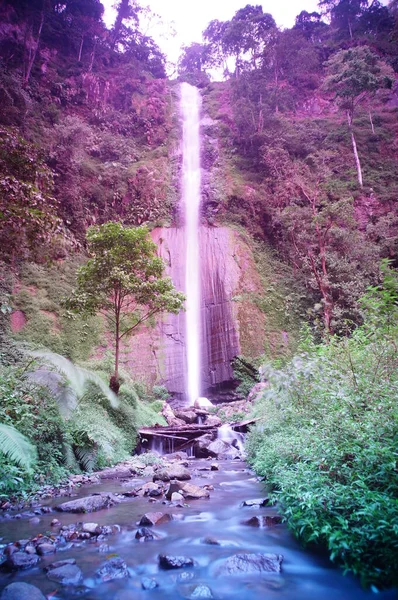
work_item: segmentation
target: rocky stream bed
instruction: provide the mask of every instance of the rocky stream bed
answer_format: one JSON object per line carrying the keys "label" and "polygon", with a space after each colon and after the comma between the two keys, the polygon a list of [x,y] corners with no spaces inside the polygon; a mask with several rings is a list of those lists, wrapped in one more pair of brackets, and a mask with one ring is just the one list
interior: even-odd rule
{"label": "rocky stream bed", "polygon": [[[275,507],[269,507],[264,487],[241,459],[194,459],[181,452],[163,457],[151,466],[147,455],[138,456],[114,469],[107,469],[90,477],[77,475],[64,487],[56,491],[44,488],[40,496],[27,507],[3,507],[0,526],[3,548],[0,580],[1,600],[32,600],[82,598],[89,600],[199,599],[203,598],[256,600],[262,598],[309,600],[362,600],[373,594],[362,590],[355,578],[345,577],[331,565],[326,558],[302,550],[283,525]],[[393,594],[389,592],[381,596],[391,598]]]}

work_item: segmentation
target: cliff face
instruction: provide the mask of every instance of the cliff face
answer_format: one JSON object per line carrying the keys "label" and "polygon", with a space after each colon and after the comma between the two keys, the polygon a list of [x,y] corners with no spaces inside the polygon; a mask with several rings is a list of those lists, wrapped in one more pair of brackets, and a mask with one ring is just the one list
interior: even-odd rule
{"label": "cliff face", "polygon": [[[230,361],[241,353],[256,357],[262,353],[264,345],[264,315],[253,300],[254,296],[263,294],[263,287],[258,274],[251,249],[241,234],[226,227],[210,227],[202,226],[200,230],[201,284],[202,291],[201,302],[202,335],[201,340],[201,370],[202,394],[234,379]],[[164,315],[153,328],[144,328],[125,343],[123,354],[124,365],[139,378],[153,383],[162,383],[173,393],[183,395],[186,389],[185,314]],[[178,289],[184,290],[185,270],[185,237],[183,228],[156,228],[152,233],[153,240],[158,244],[159,252],[167,266],[167,271]]]}

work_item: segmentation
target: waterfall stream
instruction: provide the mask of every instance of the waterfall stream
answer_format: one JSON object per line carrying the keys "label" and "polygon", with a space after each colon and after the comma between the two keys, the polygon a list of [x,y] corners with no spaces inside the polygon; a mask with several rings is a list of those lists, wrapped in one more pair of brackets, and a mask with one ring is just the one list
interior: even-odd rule
{"label": "waterfall stream", "polygon": [[187,362],[187,382],[188,400],[191,405],[200,395],[200,268],[199,245],[199,218],[201,185],[200,168],[200,134],[199,130],[200,110],[200,95],[198,89],[186,83],[181,83],[181,111],[183,123],[183,157],[182,180],[182,200],[185,218],[186,248],[185,289],[187,298],[186,303],[186,340]]}

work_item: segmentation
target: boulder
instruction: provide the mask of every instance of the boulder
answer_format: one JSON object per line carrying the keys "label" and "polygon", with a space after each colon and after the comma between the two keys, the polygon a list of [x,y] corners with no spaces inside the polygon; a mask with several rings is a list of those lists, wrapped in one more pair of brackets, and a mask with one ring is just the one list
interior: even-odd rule
{"label": "boulder", "polygon": [[46,600],[45,596],[42,593],[38,588],[30,584],[22,582],[15,582],[6,586],[1,593],[0,600]]}
{"label": "boulder", "polygon": [[281,523],[283,519],[278,515],[257,515],[259,516],[254,516],[242,522],[243,525],[262,528],[265,527],[271,527]]}
{"label": "boulder", "polygon": [[232,459],[239,458],[240,454],[239,450],[230,444],[220,439],[216,439],[210,443],[207,447],[208,456],[211,456],[217,458]]}
{"label": "boulder", "polygon": [[214,439],[214,434],[204,434],[196,439],[194,442],[194,452],[196,457],[201,458],[206,458],[210,456],[207,450],[209,445]]}
{"label": "boulder", "polygon": [[83,577],[81,570],[74,564],[64,564],[64,565],[51,569],[47,573],[47,577],[51,580],[66,586],[69,585],[78,585]]}
{"label": "boulder", "polygon": [[112,557],[105,562],[96,572],[98,577],[100,578],[102,582],[106,582],[111,581],[117,579],[121,579],[129,576],[127,565],[123,559],[119,557]]}
{"label": "boulder", "polygon": [[20,551],[18,551],[13,553],[7,558],[6,565],[9,569],[14,570],[23,570],[31,568],[36,566],[39,560],[38,556],[34,554],[30,554]]}
{"label": "boulder", "polygon": [[183,495],[185,499],[196,499],[209,498],[210,494],[208,490],[204,489],[192,484],[188,483],[184,483],[180,485]]}
{"label": "boulder", "polygon": [[183,556],[159,555],[159,564],[160,568],[167,570],[183,568],[190,567],[194,567],[194,560],[191,558]]}
{"label": "boulder", "polygon": [[218,427],[222,425],[222,422],[220,418],[215,415],[208,415],[205,420],[205,424],[214,427]]}
{"label": "boulder", "polygon": [[193,424],[197,422],[197,416],[195,412],[191,410],[187,410],[187,411],[180,410],[175,412],[175,416],[179,419],[183,421],[188,424]]}
{"label": "boulder", "polygon": [[166,420],[169,426],[176,427],[184,426],[187,423],[181,419],[177,418],[170,405],[166,402],[164,402],[161,413],[162,415]]}
{"label": "boulder", "polygon": [[225,560],[217,570],[217,575],[236,575],[262,573],[281,573],[281,564],[284,556],[275,554],[265,554],[259,553],[257,554],[237,554],[232,556]]}
{"label": "boulder", "polygon": [[146,513],[141,519],[138,526],[153,526],[157,524],[163,524],[168,522],[172,520],[171,515],[160,512],[155,512],[151,513]]}
{"label": "boulder", "polygon": [[121,466],[111,468],[107,468],[103,470],[96,473],[97,476],[101,479],[115,479],[128,478],[132,477],[132,472],[130,468]]}
{"label": "boulder", "polygon": [[168,481],[176,479],[182,481],[191,479],[191,475],[189,471],[183,466],[178,464],[172,464],[170,466],[160,470],[155,473],[154,478],[153,476],[154,481],[160,480],[161,481]]}
{"label": "boulder", "polygon": [[83,513],[88,513],[93,512],[114,506],[116,504],[120,503],[121,500],[111,493],[105,493],[81,498],[63,503],[54,508],[60,512]]}

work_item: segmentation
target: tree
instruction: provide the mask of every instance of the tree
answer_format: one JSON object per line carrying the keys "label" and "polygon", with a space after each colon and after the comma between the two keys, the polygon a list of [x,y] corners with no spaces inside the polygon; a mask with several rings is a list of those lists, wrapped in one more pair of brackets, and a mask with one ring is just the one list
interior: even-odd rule
{"label": "tree", "polygon": [[325,13],[330,16],[332,26],[334,26],[343,33],[348,31],[350,39],[353,40],[353,32],[354,26],[361,15],[363,9],[367,8],[368,4],[368,0],[320,0],[318,3],[319,6],[324,8]]}
{"label": "tree", "polygon": [[110,383],[111,389],[117,393],[120,387],[119,376],[119,358],[121,341],[149,319],[157,314],[164,312],[178,313],[183,307],[184,295],[175,289],[170,277],[162,277],[165,266],[161,258],[156,255],[156,244],[149,238],[147,226],[135,228],[124,228],[120,223],[109,222],[99,226],[90,227],[87,232],[88,251],[91,256],[87,263],[77,271],[77,287],[66,303],[68,308],[77,313],[89,314],[104,313],[114,329],[115,355],[115,368]]}
{"label": "tree", "polygon": [[271,15],[263,12],[262,6],[247,6],[237,11],[230,21],[221,22],[217,20],[211,21],[203,34],[204,38],[208,43],[209,53],[213,61],[213,66],[226,65],[227,58],[234,57],[235,61],[235,76],[239,76],[240,67],[244,61],[247,65],[246,57],[249,56],[252,67],[257,69],[257,60],[260,56],[269,37],[276,29],[275,21]]}
{"label": "tree", "polygon": [[382,61],[366,46],[362,46],[340,51],[333,55],[326,64],[327,68],[327,76],[324,83],[324,89],[334,93],[341,108],[346,111],[348,123],[360,186],[363,186],[362,170],[353,128],[353,122],[355,111],[358,105],[369,99],[377,90],[383,87],[391,87],[394,80],[394,76],[392,68]]}

